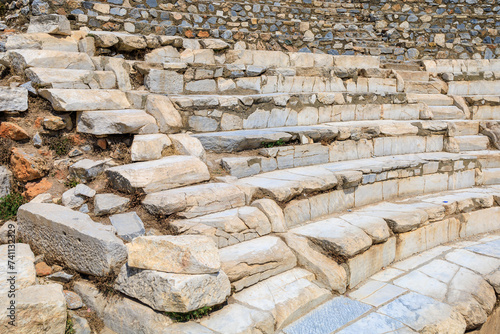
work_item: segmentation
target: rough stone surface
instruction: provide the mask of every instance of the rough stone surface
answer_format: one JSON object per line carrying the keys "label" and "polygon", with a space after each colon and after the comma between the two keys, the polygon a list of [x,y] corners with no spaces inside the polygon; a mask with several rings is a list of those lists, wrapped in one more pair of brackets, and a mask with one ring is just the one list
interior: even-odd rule
{"label": "rough stone surface", "polygon": [[0,111],[9,111],[18,112],[26,111],[28,108],[28,89],[20,87],[14,88],[4,87],[0,87]]}
{"label": "rough stone surface", "polygon": [[128,265],[137,268],[162,271],[162,272],[182,274],[209,274],[216,273],[220,270],[221,266],[217,247],[209,237],[199,236],[183,235],[185,236],[149,236],[137,238],[127,245],[128,251]]}
{"label": "rough stone surface", "polygon": [[172,142],[167,135],[163,134],[150,134],[148,135],[135,135],[134,140],[131,147],[131,158],[133,162],[142,161],[156,160],[161,158],[164,150],[172,144]]}
{"label": "rough stone surface", "polygon": [[[16,333],[64,333],[66,326],[66,319],[67,315],[66,304],[61,285],[57,284],[50,284],[46,285],[34,285],[17,291],[16,296]],[[3,312],[0,316],[0,331],[7,333],[12,333],[12,326],[7,323],[11,320],[7,316],[7,312]],[[4,306],[10,302],[7,296],[1,296],[0,301]]]}
{"label": "rough stone surface", "polygon": [[210,175],[206,166],[202,161],[195,157],[191,156],[169,156],[162,159],[119,166],[110,168],[105,170],[112,187],[120,191],[129,192],[143,191],[149,193],[188,185],[208,180]]}
{"label": "rough stone surface", "polygon": [[175,312],[187,312],[207,306],[217,305],[225,301],[230,293],[230,284],[226,274],[222,271],[211,274],[191,275],[167,273],[151,270],[135,269],[124,264],[116,281],[115,288],[121,292],[127,295],[137,299],[158,311]]}
{"label": "rough stone surface", "polygon": [[232,284],[236,291],[241,290],[260,281],[295,267],[297,262],[295,256],[282,240],[276,237],[266,236],[227,247],[220,250],[220,258],[222,265],[222,269],[228,276]]}
{"label": "rough stone surface", "polygon": [[71,29],[69,20],[65,16],[50,14],[52,15],[34,16],[30,17],[30,23],[28,27],[28,33],[47,33],[57,35],[71,35]]}
{"label": "rough stone surface", "polygon": [[111,214],[120,213],[127,210],[130,200],[127,198],[123,197],[113,194],[97,194],[94,199],[94,214],[97,216],[107,215]]}
{"label": "rough stone surface", "polygon": [[35,248],[54,259],[66,264],[71,268],[83,273],[101,276],[108,274],[113,268],[125,261],[127,255],[125,246],[121,240],[117,238],[109,227],[94,222],[85,214],[71,210],[59,205],[39,203],[29,203],[21,206],[18,212],[18,221],[19,235]]}
{"label": "rough stone surface", "polygon": [[145,230],[144,225],[142,221],[136,212],[128,212],[130,213],[116,214],[109,217],[111,223],[116,230],[118,236],[127,241],[131,241],[135,238],[141,236],[145,234]]}

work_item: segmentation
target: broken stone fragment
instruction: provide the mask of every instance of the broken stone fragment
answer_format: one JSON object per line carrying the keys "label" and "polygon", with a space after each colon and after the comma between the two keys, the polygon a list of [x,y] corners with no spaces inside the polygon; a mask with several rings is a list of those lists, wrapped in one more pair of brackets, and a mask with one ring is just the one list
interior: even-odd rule
{"label": "broken stone fragment", "polygon": [[53,14],[48,14],[50,15],[32,16],[30,18],[30,23],[28,27],[28,33],[46,33],[56,35],[71,35],[71,30],[70,23],[66,16]]}
{"label": "broken stone fragment", "polygon": [[13,148],[12,153],[10,158],[10,162],[11,170],[15,178],[21,181],[25,182],[41,178],[47,174],[49,170],[49,167],[47,163],[47,160],[36,153],[28,154],[23,149],[19,148]]}
{"label": "broken stone fragment", "polygon": [[14,88],[4,87],[0,87],[0,111],[5,111],[20,112],[28,110],[28,89],[20,87]]}
{"label": "broken stone fragment", "polygon": [[0,137],[2,138],[6,138],[17,141],[28,139],[29,137],[28,133],[23,128],[18,125],[14,123],[8,122],[1,122],[0,127]]}
{"label": "broken stone fragment", "polygon": [[145,270],[129,267],[124,264],[116,281],[115,288],[119,291],[129,296],[137,299],[158,311],[173,312],[189,312],[207,306],[217,305],[223,303],[230,294],[230,283],[228,277],[222,270],[217,273],[193,275],[191,274],[176,274],[150,270]]}
{"label": "broken stone fragment", "polygon": [[110,221],[113,226],[116,230],[118,236],[127,241],[131,241],[135,238],[141,236],[145,234],[145,230],[144,225],[142,221],[136,212],[130,212],[128,213],[118,214],[110,216]]}
{"label": "broken stone fragment", "polygon": [[127,209],[130,202],[131,201],[127,198],[112,194],[97,194],[94,199],[94,214],[97,216],[101,216],[110,214],[121,213]]}

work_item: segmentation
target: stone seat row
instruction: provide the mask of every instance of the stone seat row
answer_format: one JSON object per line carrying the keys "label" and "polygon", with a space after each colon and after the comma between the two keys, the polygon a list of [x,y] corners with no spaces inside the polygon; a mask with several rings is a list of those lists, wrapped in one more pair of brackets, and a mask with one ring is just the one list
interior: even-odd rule
{"label": "stone seat row", "polygon": [[[331,290],[343,293],[347,287],[353,288],[361,282],[393,262],[457,239],[497,230],[499,227],[494,218],[498,213],[497,201],[498,189],[477,189],[467,191],[444,193],[414,199],[409,203],[390,204],[386,203],[368,207],[336,218],[329,218],[291,229],[288,233],[279,235],[294,252],[296,257],[291,254],[283,242],[276,238],[267,236],[241,242],[220,250],[222,265],[237,293],[230,298],[230,303],[242,303],[273,313],[277,330],[289,323],[298,312],[303,313],[313,305],[317,306],[318,300],[330,295],[327,291]],[[237,228],[233,216],[236,210],[230,212],[184,221],[173,221],[174,225],[181,228],[191,227],[190,233],[198,234],[217,227]],[[268,289],[276,282],[283,282],[283,278],[292,275],[286,270],[299,271],[293,268],[296,262],[316,277],[315,285],[308,284],[297,291],[298,296],[282,286],[280,290]],[[259,303],[260,298],[254,299],[255,295],[267,298],[275,297],[274,303]],[[262,289],[270,293],[269,297],[262,295]],[[317,285],[324,290],[320,294]],[[301,302],[293,302],[299,297]],[[333,262],[332,257],[340,263]],[[201,227],[206,222],[206,228]]]}
{"label": "stone seat row", "polygon": [[[483,325],[480,330],[486,333],[495,331],[494,319],[499,313],[494,307],[498,290],[498,265],[499,255],[495,250],[499,244],[499,234],[487,235],[477,241],[457,242],[444,246],[440,246],[391,265],[373,276],[347,296],[341,296],[333,298],[282,330],[285,334],[297,334],[306,332],[322,334],[331,333],[362,333],[377,328],[377,333],[389,332],[396,333],[414,333],[430,331],[453,333],[462,333],[476,329]],[[328,321],[319,321],[323,319],[332,319]]]}
{"label": "stone seat row", "polygon": [[[265,173],[240,179],[232,178],[222,178],[223,183],[213,183],[194,185],[173,189],[173,185],[165,181],[153,183],[136,171],[140,171],[145,175],[153,175],[161,170],[169,170],[173,173],[179,173],[170,166],[169,158],[120,166],[109,171],[110,181],[118,191],[143,191],[150,192],[143,201],[143,205],[151,214],[163,216],[175,214],[180,217],[190,218],[229,209],[247,204],[255,197],[264,196],[284,203],[285,218],[289,225],[298,224],[305,217],[313,218],[309,209],[310,201],[328,201],[330,197],[344,204],[337,206],[331,205],[330,210],[344,209],[390,199],[398,196],[413,195],[474,186],[477,165],[475,156],[436,152],[354,160],[316,165],[312,167],[299,167]],[[317,206],[313,214],[321,213],[323,206]],[[303,195],[321,193],[305,199],[300,199]],[[117,183],[112,180],[122,180]]]}

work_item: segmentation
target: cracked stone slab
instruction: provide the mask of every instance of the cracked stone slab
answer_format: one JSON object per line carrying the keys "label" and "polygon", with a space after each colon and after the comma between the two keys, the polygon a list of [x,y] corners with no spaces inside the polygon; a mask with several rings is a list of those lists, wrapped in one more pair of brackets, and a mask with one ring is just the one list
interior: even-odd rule
{"label": "cracked stone slab", "polygon": [[235,290],[239,291],[246,287],[295,267],[297,263],[296,257],[283,241],[277,237],[267,236],[247,241],[224,248],[219,251],[223,271],[227,274]]}
{"label": "cracked stone slab", "polygon": [[142,191],[149,193],[175,188],[205,181],[209,179],[210,175],[207,166],[198,158],[191,156],[170,156],[157,160],[133,163],[110,168],[105,170],[112,187],[118,190],[128,192]]}
{"label": "cracked stone slab", "polygon": [[287,325],[294,320],[302,316],[331,297],[331,293],[327,290],[319,287],[312,282],[314,275],[306,270],[299,268],[295,268],[260,282],[233,295],[229,300],[264,311],[271,312],[275,319],[276,328],[280,328]]}
{"label": "cracked stone slab", "polygon": [[372,244],[372,239],[359,228],[348,223],[344,220],[336,218],[331,218],[322,221],[311,223],[307,225],[293,229],[290,232],[307,238],[320,247],[327,253],[350,258],[368,249]]}
{"label": "cracked stone slab", "polygon": [[153,214],[169,215],[177,212],[181,217],[191,218],[246,205],[246,194],[242,189],[232,184],[220,183],[209,183],[199,185],[174,189],[148,194],[142,202],[147,211]]}
{"label": "cracked stone slab", "polygon": [[341,296],[332,299],[312,311],[302,318],[296,321],[282,330],[286,334],[300,334],[304,333],[313,334],[318,334],[331,333],[364,314],[373,308],[366,304]]}
{"label": "cracked stone slab", "polygon": [[451,306],[444,304],[429,297],[411,292],[398,298],[392,302],[380,308],[377,312],[401,322],[416,331],[422,332],[449,333],[464,333],[466,328],[466,323],[462,316],[457,312],[453,310]]}
{"label": "cracked stone slab", "polygon": [[[336,333],[341,334],[368,333],[374,334],[397,333],[401,333],[398,331],[409,330],[409,328],[400,322],[385,315],[375,312],[364,317]],[[401,332],[402,334],[406,332]]]}

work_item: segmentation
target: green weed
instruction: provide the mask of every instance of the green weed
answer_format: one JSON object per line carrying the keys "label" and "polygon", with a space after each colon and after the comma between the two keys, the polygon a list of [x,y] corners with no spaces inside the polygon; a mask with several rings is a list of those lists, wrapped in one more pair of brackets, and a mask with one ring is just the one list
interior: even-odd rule
{"label": "green weed", "polygon": [[26,202],[20,193],[16,193],[14,192],[0,199],[0,220],[7,220],[17,215],[18,208]]}
{"label": "green weed", "polygon": [[277,140],[279,141],[273,142],[262,142],[261,145],[262,147],[267,148],[272,148],[276,146],[282,146],[286,144],[282,139]]}

